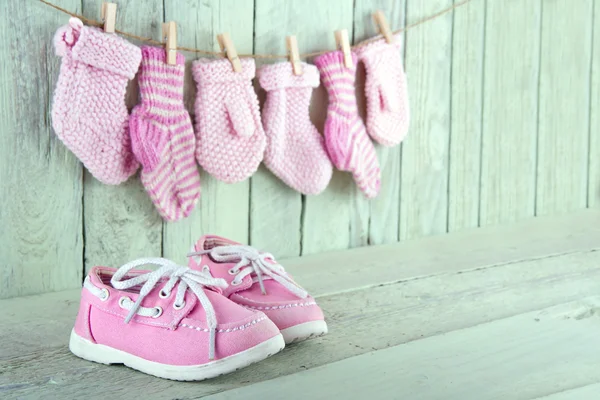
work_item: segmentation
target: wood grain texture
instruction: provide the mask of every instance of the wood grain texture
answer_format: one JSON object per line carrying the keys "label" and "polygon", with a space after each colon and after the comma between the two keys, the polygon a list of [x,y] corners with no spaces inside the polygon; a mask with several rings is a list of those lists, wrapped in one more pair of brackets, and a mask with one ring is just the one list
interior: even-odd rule
{"label": "wood grain texture", "polygon": [[[163,252],[165,257],[181,262],[186,262],[185,257],[191,246],[201,235],[210,233],[224,236],[244,243],[248,243],[249,211],[249,181],[229,185],[216,180],[205,172],[201,171],[202,194],[199,203],[189,218],[173,223],[164,222]],[[220,50],[215,35],[224,32],[229,32],[239,53],[252,53],[253,46],[252,39],[254,6],[252,0],[237,1],[231,0],[210,1],[192,0],[181,1],[167,0],[165,4],[165,20],[173,20],[178,22],[178,40],[181,46],[215,50]],[[186,82],[185,99],[188,109],[193,117],[196,87],[191,74],[191,63],[199,56],[194,53],[186,53]],[[228,12],[234,8],[236,12]]]}
{"label": "wood grain texture", "polygon": [[[351,238],[353,247],[371,244],[382,244],[398,242],[398,229],[400,205],[400,178],[401,146],[389,148],[376,145],[377,156],[380,164],[381,172],[381,188],[379,196],[368,202],[359,191],[355,189],[354,200],[356,207],[355,217],[351,219]],[[378,10],[383,10],[392,31],[404,27],[406,15],[406,0],[379,0],[373,1],[357,0],[354,5],[354,42],[358,43],[380,33],[371,15]],[[357,83],[357,97],[359,101],[359,109],[366,115],[365,106],[364,90],[365,72],[362,64],[359,64]],[[404,46],[402,46],[401,52],[404,53]],[[404,37],[400,39],[404,42]]]}
{"label": "wood grain texture", "polygon": [[[598,309],[600,298],[596,297],[578,302],[556,306],[413,342],[383,350],[376,351],[310,370],[210,396],[210,400],[221,400],[242,398],[253,399],[271,398],[284,387],[287,399],[369,398],[374,396],[384,399],[458,400],[527,399],[559,392],[556,396],[542,397],[546,399],[592,399],[598,397],[565,397],[559,393],[581,385],[596,384],[598,380],[597,373],[600,341],[597,334],[598,325],[596,319],[588,317]],[[591,387],[586,394],[598,393],[598,388]]]}
{"label": "wood grain texture", "polygon": [[[251,223],[250,236],[252,245],[265,249],[280,257],[292,257],[300,255],[302,236],[301,238],[302,195],[288,186],[262,165],[259,170],[251,179]],[[292,34],[297,36],[300,52],[308,52],[320,49],[321,41],[312,31],[314,24],[321,24],[321,20],[314,21],[314,8],[318,6],[318,0],[305,2],[282,2],[275,0],[257,0],[256,4],[254,42],[254,48],[256,53],[268,53],[283,54],[287,52],[285,37]],[[264,104],[265,92],[256,84]],[[257,67],[266,63],[258,60]],[[286,232],[286,234],[278,234],[274,232]],[[288,62],[282,59],[275,62]]]}
{"label": "wood grain texture", "polygon": [[[302,254],[313,254],[328,250],[347,249],[350,245],[350,219],[354,211],[351,199],[355,185],[350,174],[334,170],[332,179],[327,189],[318,196],[306,196],[304,200],[304,211],[302,217]],[[352,36],[353,6],[353,0],[336,0],[316,3],[311,11],[310,36],[319,40],[319,49],[335,49],[334,31],[340,29],[348,29],[349,35]],[[311,104],[311,118],[319,131],[323,132],[328,99],[324,88],[322,84],[313,94],[313,100]]]}
{"label": "wood grain texture", "polygon": [[[162,221],[139,179],[139,174],[132,176],[126,183],[116,186],[105,185],[98,181],[86,170],[84,176],[84,196],[85,264],[86,272],[94,265],[108,265],[117,267],[135,258],[162,255]],[[118,6],[116,24],[116,29],[125,29],[147,37],[158,38],[163,18],[162,0],[144,0],[133,2],[121,0],[116,2]],[[90,18],[99,19],[101,3],[95,0],[83,0],[83,14]],[[130,109],[138,103],[138,89],[137,80],[128,85],[127,104]]]}
{"label": "wood grain texture", "polygon": [[[448,14],[437,19],[408,31],[406,35],[406,70],[410,89],[411,115],[411,133],[403,143],[401,178],[399,238],[404,240],[431,234],[447,232],[448,191],[448,153],[450,126],[450,89],[452,38],[452,15]],[[424,18],[453,4],[451,0],[439,0],[424,2],[417,0],[407,0],[407,24]]]}
{"label": "wood grain texture", "polygon": [[590,147],[590,152],[588,160],[588,207],[596,207],[600,206],[600,2],[595,0],[593,14],[593,36],[592,63],[590,87],[590,129],[589,133]]}
{"label": "wood grain texture", "polygon": [[[51,99],[59,72],[60,58],[55,55],[52,38],[57,28],[69,21],[64,16],[49,12],[45,6],[37,2],[24,2],[11,0],[3,2],[0,17],[0,51],[3,55],[0,61],[0,162],[0,298],[78,287],[81,283],[83,250],[82,213],[82,168],[77,159],[56,136],[51,125]],[[75,10],[79,9],[79,1],[62,0],[59,5]]]}
{"label": "wood grain texture", "polygon": [[448,232],[479,226],[479,208],[482,122],[483,94],[482,90],[483,74],[485,15],[485,1],[473,1],[453,14],[451,96],[451,132],[449,156],[448,213]]}
{"label": "wood grain texture", "polygon": [[562,0],[542,3],[542,26],[539,94],[539,117],[537,160],[536,215],[566,212],[587,207],[587,202],[590,107],[590,68],[592,45],[593,2],[584,0],[575,2]]}
{"label": "wood grain texture", "polygon": [[[534,215],[535,197],[537,124],[540,41],[541,2],[537,0],[513,1],[504,2],[490,1],[486,2],[486,20],[483,94],[484,100],[481,172],[480,225],[508,222]],[[506,29],[508,20],[510,29]]]}
{"label": "wood grain texture", "polygon": [[[35,397],[43,393],[46,398],[69,398],[94,385],[103,396],[123,396],[124,391],[141,394],[146,398],[193,398],[314,368],[351,357],[458,330],[569,301],[575,301],[598,293],[600,289],[600,251],[588,251],[558,255],[418,279],[317,298],[325,312],[330,328],[330,335],[294,346],[289,346],[285,351],[249,368],[201,384],[177,382],[158,379],[121,367],[95,364],[73,357],[68,351],[66,343],[77,306],[77,293],[73,290],[66,299],[67,306],[56,307],[59,294],[50,294],[31,298],[53,306],[37,306],[30,301],[7,300],[0,304],[8,313],[8,318],[3,320],[0,331],[7,340],[0,356],[0,388],[6,398]],[[515,335],[503,335],[509,326],[503,326],[495,333],[506,338]],[[585,316],[591,308],[578,310],[577,316]],[[524,328],[520,322],[515,324],[515,330]],[[497,343],[502,355],[505,344]],[[44,309],[50,309],[51,324]],[[20,323],[8,323],[20,317]],[[100,374],[104,378],[99,382],[96,376]],[[45,340],[38,340],[43,331]],[[25,308],[29,316],[23,319]],[[332,270],[341,266],[329,265]],[[487,348],[493,353],[494,346]]]}

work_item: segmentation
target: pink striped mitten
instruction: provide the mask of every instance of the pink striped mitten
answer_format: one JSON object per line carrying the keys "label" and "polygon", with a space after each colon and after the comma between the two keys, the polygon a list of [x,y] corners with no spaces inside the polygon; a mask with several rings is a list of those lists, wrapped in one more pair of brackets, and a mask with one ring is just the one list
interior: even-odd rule
{"label": "pink striped mitten", "polygon": [[195,159],[195,139],[190,117],[183,103],[184,69],[185,61],[183,54],[177,54],[176,65],[167,65],[165,55],[165,49],[146,46],[142,48],[142,64],[139,76],[141,103],[134,108],[130,120],[130,126],[133,151],[142,165],[141,180],[156,207],[163,218],[170,221],[175,221],[188,216],[196,205],[200,196],[200,178]]}
{"label": "pink striped mitten", "polygon": [[366,123],[368,134],[375,140],[385,146],[394,146],[399,144],[405,137],[408,131],[409,123],[409,106],[406,77],[403,67],[398,38],[393,44],[389,44],[383,39],[367,44],[356,49],[360,61],[364,63],[366,71],[365,93],[367,102],[367,118]]}
{"label": "pink striped mitten", "polygon": [[251,176],[257,169],[263,158],[265,147],[265,135],[260,119],[258,100],[251,82],[255,75],[255,64],[253,59],[241,59],[242,72],[234,72],[228,59],[213,60],[201,59],[193,62],[193,74],[198,90],[195,103],[197,144],[196,156],[200,165],[214,177],[227,183],[233,183],[243,181]]}
{"label": "pink striped mitten", "polygon": [[52,121],[55,132],[60,139],[82,162],[94,177],[105,184],[118,184],[126,180],[136,171],[139,166],[132,153],[128,127],[128,112],[124,100],[128,81],[134,78],[141,59],[140,49],[114,34],[106,34],[99,29],[87,27],[77,18],[71,18],[68,25],[59,28],[54,37],[54,44],[57,56],[63,57],[52,108]]}
{"label": "pink striped mitten", "polygon": [[312,90],[319,85],[319,72],[315,66],[302,63],[303,74],[299,76],[293,74],[291,63],[285,62],[263,66],[259,71],[259,81],[263,89],[267,91],[267,98],[263,108],[262,114],[267,140],[267,146],[264,158],[265,165],[277,176],[288,185],[298,191],[307,195],[320,193],[327,187],[332,175],[332,166],[325,149],[323,138],[311,122],[309,116],[309,108]]}
{"label": "pink striped mitten", "polygon": [[378,194],[380,187],[380,169],[374,146],[368,138],[365,127],[358,113],[354,86],[357,60],[356,54],[352,53],[353,63],[351,68],[345,67],[343,53],[339,51],[333,51],[317,57],[314,61],[321,74],[322,80],[329,97],[329,102],[325,127],[325,139],[328,152],[333,164],[340,170],[351,172],[357,185],[367,198],[373,198]]}

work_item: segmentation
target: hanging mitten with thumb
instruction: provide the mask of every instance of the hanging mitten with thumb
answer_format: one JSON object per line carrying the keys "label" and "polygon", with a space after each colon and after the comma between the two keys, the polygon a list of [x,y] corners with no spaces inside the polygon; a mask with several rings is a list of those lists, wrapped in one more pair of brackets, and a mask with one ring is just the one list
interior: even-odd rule
{"label": "hanging mitten with thumb", "polygon": [[216,60],[201,59],[194,62],[192,68],[198,91],[195,103],[197,144],[196,155],[199,164],[212,176],[227,183],[241,182],[253,175],[262,160],[265,147],[265,134],[261,123],[257,96],[252,85],[252,80],[255,75],[255,64],[253,59],[241,59],[242,72],[235,72],[228,59]]}
{"label": "hanging mitten with thumb", "polygon": [[394,146],[399,144],[407,135],[409,124],[409,107],[406,77],[403,67],[400,49],[399,39],[395,36],[395,42],[390,44],[383,39],[355,48],[359,58],[364,63],[366,72],[365,92],[367,103],[367,112],[366,125],[369,136],[384,146]]}

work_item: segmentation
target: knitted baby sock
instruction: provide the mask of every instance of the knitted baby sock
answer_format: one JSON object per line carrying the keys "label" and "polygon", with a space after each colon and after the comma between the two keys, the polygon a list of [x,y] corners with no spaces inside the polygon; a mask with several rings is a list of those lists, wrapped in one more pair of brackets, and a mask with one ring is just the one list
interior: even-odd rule
{"label": "knitted baby sock", "polygon": [[325,139],[328,152],[333,163],[338,169],[351,172],[357,185],[367,198],[373,198],[378,194],[380,186],[380,169],[374,146],[368,138],[365,127],[358,114],[354,87],[356,67],[356,54],[352,53],[353,64],[351,68],[347,68],[344,64],[344,54],[340,51],[333,51],[317,57],[314,61],[321,74],[323,83],[329,96],[329,102],[325,127]]}
{"label": "knitted baby sock", "polygon": [[310,120],[309,115],[309,107],[312,90],[319,85],[319,72],[315,66],[302,63],[303,74],[299,76],[293,74],[291,63],[286,62],[263,66],[259,71],[259,81],[263,89],[267,91],[267,98],[263,108],[262,114],[267,140],[267,145],[264,158],[264,163],[271,171],[288,185],[303,194],[318,194],[326,188],[332,176],[332,166],[324,146],[324,140]]}
{"label": "knitted baby sock", "polygon": [[130,126],[133,151],[142,165],[141,180],[156,207],[163,218],[170,221],[178,220],[189,215],[200,198],[200,177],[195,161],[195,139],[190,117],[183,103],[184,68],[185,60],[183,54],[177,54],[176,65],[167,65],[164,49],[145,46],[142,50],[142,64],[139,78],[141,99],[141,104],[135,107],[130,118]]}
{"label": "knitted baby sock", "polygon": [[400,45],[397,39],[393,44],[389,44],[382,39],[357,48],[358,57],[364,63],[366,71],[365,93],[367,101],[367,119],[366,124],[369,135],[375,140],[385,146],[394,146],[399,144],[405,137],[408,131],[409,123],[409,107],[406,78],[400,53]]}
{"label": "knitted baby sock", "polygon": [[198,90],[195,103],[197,144],[196,155],[199,163],[205,170],[216,178],[228,183],[240,182],[251,176],[257,169],[262,160],[265,147],[265,135],[260,119],[258,101],[251,82],[255,74],[255,64],[253,59],[241,59],[242,72],[234,72],[231,64],[228,59],[214,60],[199,59],[193,63],[193,74]]}
{"label": "knitted baby sock", "polygon": [[96,28],[84,27],[82,21],[76,18],[71,18],[68,25],[59,28],[54,37],[54,45],[58,56],[63,57],[52,109],[52,121],[55,132],[60,139],[83,163],[88,170],[100,181],[106,184],[118,184],[128,179],[137,170],[138,165],[131,151],[131,145],[128,130],[128,112],[124,101],[127,82],[134,77],[139,65],[141,56],[140,49],[115,35],[107,34]]}

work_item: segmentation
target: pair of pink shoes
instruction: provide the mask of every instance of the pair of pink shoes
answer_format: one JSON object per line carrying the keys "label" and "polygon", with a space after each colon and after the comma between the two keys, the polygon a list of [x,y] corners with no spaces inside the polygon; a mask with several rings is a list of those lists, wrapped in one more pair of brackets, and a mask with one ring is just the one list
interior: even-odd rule
{"label": "pair of pink shoes", "polygon": [[[231,372],[264,359],[282,350],[285,344],[328,333],[322,312],[313,298],[292,279],[271,255],[217,236],[204,236],[198,241],[189,255],[189,268],[162,258],[149,258],[133,261],[117,269],[99,266],[92,268],[84,283],[79,311],[69,343],[71,352],[84,359],[106,364],[124,364],[134,369],[162,378],[185,381],[206,379]],[[160,267],[153,271],[136,269],[148,265]]]}

